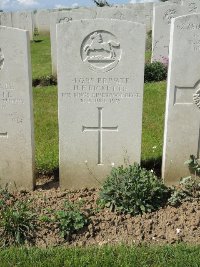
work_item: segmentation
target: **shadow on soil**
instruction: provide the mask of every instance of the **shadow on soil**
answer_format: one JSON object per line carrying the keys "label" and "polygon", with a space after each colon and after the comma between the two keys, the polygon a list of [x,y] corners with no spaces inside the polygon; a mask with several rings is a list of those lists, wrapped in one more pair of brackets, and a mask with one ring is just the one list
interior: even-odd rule
{"label": "shadow on soil", "polygon": [[52,171],[53,172],[45,173],[39,173],[37,174],[36,185],[35,190],[41,189],[42,190],[46,190],[57,189],[59,186],[59,169],[57,168]]}
{"label": "shadow on soil", "polygon": [[[42,190],[50,190],[54,188],[55,189],[59,188],[59,168],[57,168],[52,171],[53,172],[42,173],[38,173],[37,176],[37,181],[36,185],[35,190],[41,189]],[[141,163],[141,167],[145,168],[148,170],[154,170],[155,174],[159,177],[161,177],[161,173],[162,157],[158,157],[160,158],[151,158],[147,160],[142,160]]]}
{"label": "shadow on soil", "polygon": [[141,167],[146,168],[148,170],[153,170],[158,177],[161,177],[161,172],[162,162],[162,158],[161,156],[157,158],[151,158],[147,160],[142,160],[141,163]]}

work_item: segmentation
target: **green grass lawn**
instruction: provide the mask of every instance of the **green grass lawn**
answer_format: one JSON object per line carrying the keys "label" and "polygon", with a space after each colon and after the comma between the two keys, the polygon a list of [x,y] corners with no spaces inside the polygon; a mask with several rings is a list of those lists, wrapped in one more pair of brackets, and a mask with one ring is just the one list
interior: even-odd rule
{"label": "green grass lawn", "polygon": [[35,135],[35,144],[36,168],[41,171],[51,172],[58,168],[58,116],[57,91],[57,87],[51,86],[52,87],[33,88],[34,109],[34,113]]}
{"label": "green grass lawn", "polygon": [[[58,124],[57,115],[58,111],[57,102],[57,86],[52,86],[48,87],[33,88],[34,107],[35,129],[36,155],[36,166],[39,171],[51,172],[58,168]],[[149,83],[144,85],[144,97],[143,120],[142,145],[142,160],[154,162],[160,161],[162,153],[164,122],[165,99],[166,89],[166,82],[159,82],[155,83]],[[51,74],[50,51],[50,42],[48,36],[41,36],[38,38],[41,42],[31,42],[33,77],[37,78],[42,76]],[[149,52],[147,50],[146,55],[147,61],[150,57]]]}
{"label": "green grass lawn", "polygon": [[107,246],[99,248],[95,247],[91,248],[67,248],[60,247],[49,249],[38,249],[34,248],[30,249],[22,248],[13,248],[2,250],[0,251],[1,267],[9,267],[13,266],[28,267],[34,266],[35,267],[109,267],[181,267],[200,267],[200,246],[178,245],[168,245],[163,247],[149,246],[114,246],[110,247]]}
{"label": "green grass lawn", "polygon": [[41,35],[43,36],[39,36],[35,39],[38,41],[31,41],[31,53],[32,71],[32,75],[33,79],[42,77],[43,76],[51,75],[51,56],[50,37],[47,35]]}

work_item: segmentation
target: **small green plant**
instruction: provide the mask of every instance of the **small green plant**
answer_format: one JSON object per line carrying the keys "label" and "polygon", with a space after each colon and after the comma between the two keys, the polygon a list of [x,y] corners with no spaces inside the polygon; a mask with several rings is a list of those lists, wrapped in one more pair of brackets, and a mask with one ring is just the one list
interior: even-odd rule
{"label": "small green plant", "polygon": [[6,204],[10,203],[10,202],[13,197],[13,195],[9,192],[8,188],[8,184],[4,187],[6,188],[1,188],[0,186],[0,209],[1,211],[1,207],[5,206]]}
{"label": "small green plant", "polygon": [[169,198],[168,203],[173,206],[175,206],[180,205],[183,201],[188,200],[192,198],[196,198],[200,196],[200,168],[199,161],[194,155],[190,155],[189,161],[188,159],[185,163],[186,164],[187,164],[190,171],[192,175],[187,177],[181,178],[180,182],[178,187],[174,187],[172,191],[171,197]]}
{"label": "small green plant", "polygon": [[84,214],[84,213],[80,211],[81,206],[82,204],[81,202],[73,203],[66,201],[62,210],[57,211],[55,214],[54,222],[58,224],[58,229],[59,227],[61,237],[62,237],[67,240],[70,240],[72,234],[83,228],[83,227],[87,225],[88,221],[88,220]]}
{"label": "small green plant", "polygon": [[108,176],[101,189],[98,202],[99,204],[110,208],[112,211],[117,210],[134,215],[141,214],[147,212],[151,212],[158,209],[165,204],[168,198],[170,192],[168,188],[156,177],[154,173],[143,168],[136,164],[124,168],[123,166],[117,168],[113,168],[111,172],[110,176]]}
{"label": "small green plant", "polygon": [[184,163],[187,164],[191,173],[195,175],[195,179],[197,176],[200,176],[200,166],[199,161],[194,155],[190,155],[190,159]]}
{"label": "small green plant", "polygon": [[168,204],[171,206],[176,206],[176,207],[180,205],[181,204],[183,200],[185,200],[188,196],[187,192],[182,189],[183,188],[177,187],[179,188],[175,187],[173,188],[172,189],[172,190],[170,198],[168,200]]}
{"label": "small green plant", "polygon": [[167,73],[168,69],[167,65],[160,62],[154,62],[152,63],[146,63],[145,66],[145,70],[144,79],[145,83],[150,82],[155,82],[159,81],[166,80],[167,76]]}
{"label": "small green plant", "polygon": [[31,243],[33,242],[34,232],[36,229],[36,215],[30,206],[30,200],[25,201],[17,200],[13,194],[12,197],[7,198],[7,192],[3,200],[1,198],[0,207],[0,226],[1,238],[0,243],[2,246],[15,245],[21,245],[26,242]]}

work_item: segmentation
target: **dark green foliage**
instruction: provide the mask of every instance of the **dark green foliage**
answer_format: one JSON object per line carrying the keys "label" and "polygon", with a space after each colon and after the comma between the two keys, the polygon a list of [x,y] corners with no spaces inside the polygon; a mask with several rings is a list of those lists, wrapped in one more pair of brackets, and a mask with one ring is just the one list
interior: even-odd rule
{"label": "dark green foliage", "polygon": [[194,155],[190,155],[190,159],[184,163],[188,165],[190,172],[196,176],[200,176],[200,166],[198,158],[197,159]]}
{"label": "dark green foliage", "polygon": [[33,242],[34,232],[36,229],[36,216],[30,206],[30,200],[19,200],[13,195],[8,192],[7,189],[1,189],[0,194],[0,245],[2,246],[17,245],[21,245],[27,242]]}
{"label": "dark green foliage", "polygon": [[34,86],[32,87],[42,86],[40,87],[46,86],[57,85],[57,78],[55,76],[51,75],[46,75],[48,76],[45,76],[38,78],[33,79],[32,85]]}
{"label": "dark green foliage", "polygon": [[168,69],[167,64],[164,64],[160,62],[155,62],[151,63],[146,63],[145,66],[145,70],[144,79],[145,83],[150,82],[155,82],[159,81],[166,80],[167,76],[167,73]]}
{"label": "dark green foliage", "polygon": [[88,221],[86,217],[83,212],[80,211],[81,204],[80,202],[76,203],[71,203],[68,201],[66,201],[62,210],[57,211],[55,215],[54,222],[58,224],[58,227],[60,231],[61,236],[66,239],[69,240],[72,234],[73,234],[87,225]]}
{"label": "dark green foliage", "polygon": [[168,201],[169,204],[173,206],[177,206],[181,204],[184,201],[191,201],[192,198],[199,198],[200,196],[200,167],[199,160],[194,155],[190,155],[190,159],[185,162],[185,164],[187,164],[189,169],[191,173],[191,176],[186,177],[182,178],[181,179],[178,187],[174,187],[170,198]]}
{"label": "dark green foliage", "polygon": [[146,45],[146,51],[152,51],[152,30],[151,30],[147,32]]}
{"label": "dark green foliage", "polygon": [[141,214],[147,212],[151,212],[158,209],[165,204],[168,198],[169,194],[169,190],[152,172],[140,167],[140,166],[136,164],[125,168],[122,166],[117,168],[113,168],[111,172],[110,176],[108,176],[101,189],[99,197],[99,203],[111,208],[111,210],[118,210],[122,212],[129,213],[133,215]]}

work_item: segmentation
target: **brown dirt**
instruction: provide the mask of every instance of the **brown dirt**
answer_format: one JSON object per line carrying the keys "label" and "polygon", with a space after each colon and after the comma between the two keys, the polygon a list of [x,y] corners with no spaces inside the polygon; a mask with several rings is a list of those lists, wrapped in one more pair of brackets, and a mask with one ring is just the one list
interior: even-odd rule
{"label": "brown dirt", "polygon": [[36,190],[28,193],[21,192],[20,197],[28,196],[33,199],[33,204],[38,214],[52,216],[52,212],[48,208],[54,211],[62,209],[62,206],[65,200],[76,201],[81,199],[84,203],[82,209],[85,214],[89,216],[90,221],[89,225],[79,232],[73,235],[70,241],[65,240],[59,236],[59,232],[56,224],[50,223],[44,223],[40,222],[36,236],[36,246],[43,247],[61,245],[81,246],[111,244],[123,242],[128,244],[133,243],[139,244],[144,243],[162,244],[179,242],[196,243],[200,243],[200,198],[189,202],[184,202],[179,208],[168,206],[155,212],[133,217],[129,215],[122,215],[116,212],[111,212],[107,209],[97,209],[96,201],[98,197],[98,189],[84,189],[76,191],[67,191],[63,192],[59,190],[58,183],[52,178],[44,178],[38,180]]}

